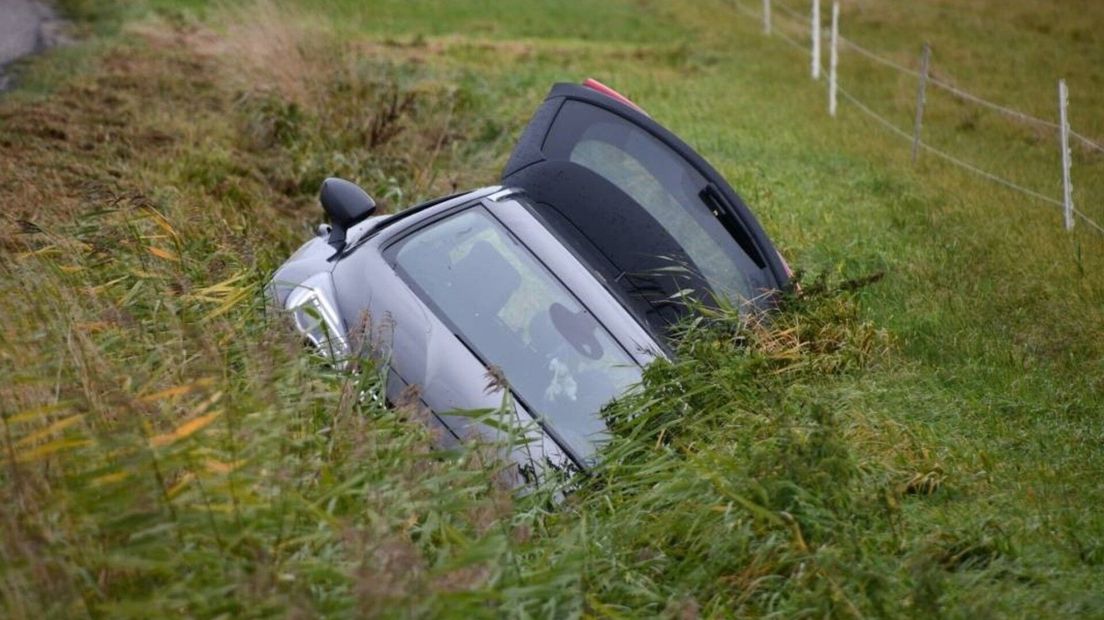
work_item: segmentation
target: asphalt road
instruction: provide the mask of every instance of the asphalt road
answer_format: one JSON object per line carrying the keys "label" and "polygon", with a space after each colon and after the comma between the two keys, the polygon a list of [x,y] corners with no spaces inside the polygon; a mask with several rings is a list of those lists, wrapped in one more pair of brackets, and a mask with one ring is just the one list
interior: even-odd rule
{"label": "asphalt road", "polygon": [[34,53],[56,43],[59,37],[59,21],[53,11],[46,5],[35,0],[0,0],[0,90],[7,85],[8,80],[3,71],[4,66],[23,55]]}

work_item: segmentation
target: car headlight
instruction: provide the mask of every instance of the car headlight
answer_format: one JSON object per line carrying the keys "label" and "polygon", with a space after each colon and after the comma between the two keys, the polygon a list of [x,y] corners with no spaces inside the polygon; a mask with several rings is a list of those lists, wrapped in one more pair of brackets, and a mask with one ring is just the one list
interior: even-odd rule
{"label": "car headlight", "polygon": [[351,352],[344,323],[337,311],[332,294],[332,284],[329,274],[316,274],[290,290],[285,298],[284,306],[291,314],[297,330],[324,356],[332,360],[342,360],[347,358]]}

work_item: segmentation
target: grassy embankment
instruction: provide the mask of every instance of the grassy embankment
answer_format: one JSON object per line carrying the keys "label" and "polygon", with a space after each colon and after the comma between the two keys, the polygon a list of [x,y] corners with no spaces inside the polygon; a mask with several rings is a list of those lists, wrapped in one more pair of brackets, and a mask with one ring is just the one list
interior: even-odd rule
{"label": "grassy embankment", "polygon": [[[179,614],[592,615],[978,616],[1104,614],[1099,586],[1104,553],[1102,440],[1104,243],[1081,227],[1072,237],[1060,231],[1058,215],[927,159],[914,171],[904,148],[847,108],[831,123],[803,61],[722,3],[557,4],[556,10],[455,1],[419,11],[406,3],[303,2],[292,10],[263,5],[253,14],[160,2],[154,19],[145,7],[70,2],[89,41],[31,62],[24,88],[0,100],[0,264],[4,322],[0,332],[0,410],[4,417],[0,599],[6,617]],[[617,405],[607,469],[552,512],[536,497],[519,500],[496,488],[479,453],[433,455],[410,410],[386,411],[351,397],[375,379],[335,377],[303,355],[282,325],[266,322],[259,294],[265,276],[310,230],[317,182],[331,173],[355,178],[391,209],[426,196],[493,181],[517,131],[552,81],[588,75],[613,83],[704,152],[745,196],[793,263],[830,281],[884,271],[884,280],[857,291],[811,291],[769,331],[742,329],[728,321],[686,334],[680,363],[653,368],[642,394]],[[932,36],[940,69],[986,95],[1044,115],[1057,67],[1069,70],[1077,129],[1104,136],[1104,118],[1088,115],[1103,76],[1093,59],[1103,16],[1091,2],[1067,16],[1028,1],[1007,16],[998,2],[945,7],[998,19],[962,18],[936,32],[932,8],[844,6],[849,35],[908,60],[921,38]],[[929,136],[1021,181],[1054,190],[1055,150],[1048,140],[949,101],[933,103]],[[844,55],[844,82],[907,127],[912,85]],[[1075,171],[1080,205],[1099,220],[1102,158],[1079,150]],[[1015,72],[993,70],[1007,48],[1017,49]]]}

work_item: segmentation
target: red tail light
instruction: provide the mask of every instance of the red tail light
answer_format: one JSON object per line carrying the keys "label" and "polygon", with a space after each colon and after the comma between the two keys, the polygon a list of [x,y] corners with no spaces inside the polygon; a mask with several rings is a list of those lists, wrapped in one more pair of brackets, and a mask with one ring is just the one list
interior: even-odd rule
{"label": "red tail light", "polygon": [[644,110],[629,99],[614,89],[593,78],[588,78],[583,82],[583,86],[610,97],[646,115],[648,114]]}

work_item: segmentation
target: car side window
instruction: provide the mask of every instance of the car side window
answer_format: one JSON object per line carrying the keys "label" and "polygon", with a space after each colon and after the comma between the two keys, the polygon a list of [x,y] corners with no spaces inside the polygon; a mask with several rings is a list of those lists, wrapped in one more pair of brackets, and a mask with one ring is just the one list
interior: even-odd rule
{"label": "car side window", "polygon": [[400,277],[480,358],[501,368],[513,391],[529,409],[541,415],[580,458],[590,456],[606,428],[598,412],[603,406],[639,380],[640,369],[614,339],[561,282],[482,207],[473,207],[422,228],[386,250]]}

